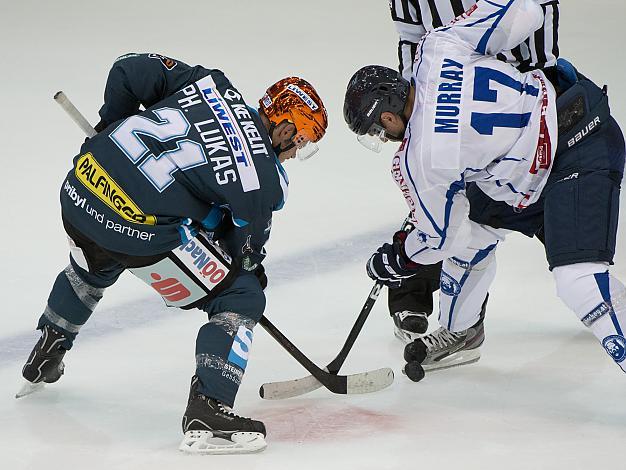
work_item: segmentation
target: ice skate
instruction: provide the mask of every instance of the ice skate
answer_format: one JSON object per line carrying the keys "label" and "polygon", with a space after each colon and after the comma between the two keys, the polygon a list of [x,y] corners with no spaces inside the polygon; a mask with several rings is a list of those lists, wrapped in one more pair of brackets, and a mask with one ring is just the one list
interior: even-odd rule
{"label": "ice skate", "polygon": [[484,341],[484,332],[483,321],[482,319],[473,326],[460,332],[452,332],[443,327],[408,344],[405,349],[405,358],[408,362],[417,360],[421,364],[425,371],[448,368],[476,362],[480,359],[480,347]]}
{"label": "ice skate", "polygon": [[35,346],[22,370],[22,374],[26,381],[16,395],[16,399],[33,393],[42,389],[46,383],[52,383],[57,381],[64,374],[64,364],[62,360],[67,350],[60,346],[66,340],[65,336],[48,325],[45,325],[42,330],[42,334]]}
{"label": "ice skate", "polygon": [[198,377],[193,376],[188,404],[182,422],[184,437],[179,447],[180,451],[193,454],[238,454],[259,452],[266,448],[265,436],[266,432],[265,427],[262,422],[239,416],[232,412],[230,408],[224,405],[217,400],[205,396],[197,391],[199,382]]}
{"label": "ice skate", "polygon": [[395,312],[391,314],[394,324],[394,333],[396,337],[405,343],[409,343],[422,336],[428,330],[428,318],[426,313],[409,311],[405,310],[406,311]]}

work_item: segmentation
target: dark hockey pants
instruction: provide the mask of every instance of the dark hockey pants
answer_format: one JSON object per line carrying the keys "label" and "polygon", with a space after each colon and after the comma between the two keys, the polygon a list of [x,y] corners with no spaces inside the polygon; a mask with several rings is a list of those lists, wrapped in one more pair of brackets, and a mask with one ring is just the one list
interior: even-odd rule
{"label": "dark hockey pants", "polygon": [[[219,400],[232,407],[247,363],[247,357],[252,336],[252,329],[261,317],[265,307],[265,297],[257,278],[250,272],[237,277],[233,284],[216,297],[200,308],[209,315],[209,321],[199,329],[196,344],[196,374],[202,382],[198,390],[205,395]],[[38,322],[38,330],[47,324],[63,333],[68,340],[61,346],[70,350],[79,331],[89,318],[103,295],[105,289],[114,284],[126,268],[150,263],[150,259],[131,257],[120,259],[116,255],[102,249],[68,224],[64,223],[67,232],[84,254],[88,264],[88,269],[82,268],[70,254],[70,265],[58,275],[52,289],[45,309]],[[170,347],[164,343],[163,348]]]}

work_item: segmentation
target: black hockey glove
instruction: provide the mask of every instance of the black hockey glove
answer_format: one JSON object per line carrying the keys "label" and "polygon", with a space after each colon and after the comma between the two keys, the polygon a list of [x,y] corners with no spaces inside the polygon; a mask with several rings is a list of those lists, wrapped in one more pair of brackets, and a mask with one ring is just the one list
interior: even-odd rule
{"label": "black hockey glove", "polygon": [[257,278],[258,279],[262,289],[264,291],[268,284],[268,279],[263,265],[261,264],[260,263],[253,273]]}
{"label": "black hockey glove", "polygon": [[404,246],[404,243],[409,233],[403,230],[395,233],[393,237],[393,244],[386,243],[382,246],[371,256],[366,265],[367,274],[372,279],[391,288],[396,288],[400,287],[402,280],[410,277],[415,274],[421,265],[412,261],[407,257]]}

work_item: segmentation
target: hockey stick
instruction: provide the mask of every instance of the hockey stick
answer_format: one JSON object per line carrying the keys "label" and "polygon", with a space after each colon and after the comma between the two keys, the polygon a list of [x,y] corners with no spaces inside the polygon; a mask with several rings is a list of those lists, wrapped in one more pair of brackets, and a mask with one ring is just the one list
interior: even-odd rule
{"label": "hockey stick", "polygon": [[90,124],[66,96],[63,91],[60,91],[55,94],[53,98],[66,112],[69,116],[80,128],[89,138],[94,137],[97,133],[93,127]]}
{"label": "hockey stick", "polygon": [[[262,398],[273,400],[285,399],[305,394],[320,388],[323,384],[318,381],[314,375],[304,377],[285,381],[265,383],[260,388],[259,393]],[[375,283],[370,292],[342,348],[336,357],[326,366],[325,370],[332,374],[337,374],[345,361],[376,301],[383,286],[379,283]],[[415,227],[407,216],[404,222],[401,229],[408,232]]]}
{"label": "hockey stick", "polygon": [[[334,393],[345,394],[369,393],[388,387],[393,381],[393,371],[389,368],[382,368],[377,370],[345,376],[327,372],[319,368],[279,331],[264,315],[259,322],[264,329],[293,357],[315,377],[317,381]],[[78,126],[90,137],[97,135],[95,130],[62,91],[55,94],[54,98]],[[345,355],[338,366],[337,371],[345,359]],[[344,355],[348,354],[349,346]],[[357,331],[352,342],[356,339]]]}
{"label": "hockey stick", "polygon": [[[272,400],[286,399],[308,393],[319,388],[323,385],[314,374],[302,378],[277,382],[264,383],[260,388],[259,393],[262,398]],[[382,288],[382,284],[376,283],[371,290],[343,346],[337,355],[324,369],[330,374],[337,374],[345,361],[376,301]],[[385,387],[389,385],[384,381],[381,381],[379,390]],[[393,375],[391,375],[389,380],[393,381]],[[380,371],[373,371],[369,374],[375,373]]]}
{"label": "hockey stick", "polygon": [[[262,327],[293,357],[312,374],[317,385],[315,388],[319,388],[322,385],[333,393],[342,394],[348,394],[371,393],[385,388],[390,385],[393,381],[394,376],[391,368],[383,368],[371,371],[349,375],[339,375],[322,370],[311,361],[292,343],[264,316],[263,316],[259,322]],[[260,391],[262,394],[263,387]]]}

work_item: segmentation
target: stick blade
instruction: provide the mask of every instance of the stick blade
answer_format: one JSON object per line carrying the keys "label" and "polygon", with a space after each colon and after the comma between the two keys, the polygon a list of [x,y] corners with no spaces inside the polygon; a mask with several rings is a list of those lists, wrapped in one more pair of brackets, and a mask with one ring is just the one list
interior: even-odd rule
{"label": "stick blade", "polygon": [[267,400],[278,400],[290,398],[302,395],[313,391],[323,386],[314,376],[310,375],[298,379],[266,383],[262,385],[259,390],[260,397]]}
{"label": "stick blade", "polygon": [[[279,400],[296,397],[311,392],[323,386],[313,375],[297,379],[277,382],[264,383],[260,388],[259,393],[261,398],[269,400]],[[383,368],[379,369],[345,376],[337,376],[337,377],[346,379],[346,394],[359,394],[375,392],[386,388],[392,384],[394,380],[394,375],[391,368]]]}
{"label": "stick blade", "polygon": [[359,394],[375,392],[386,388],[392,384],[394,380],[394,374],[391,368],[386,367],[383,368],[367,372],[347,376],[347,394]]}

